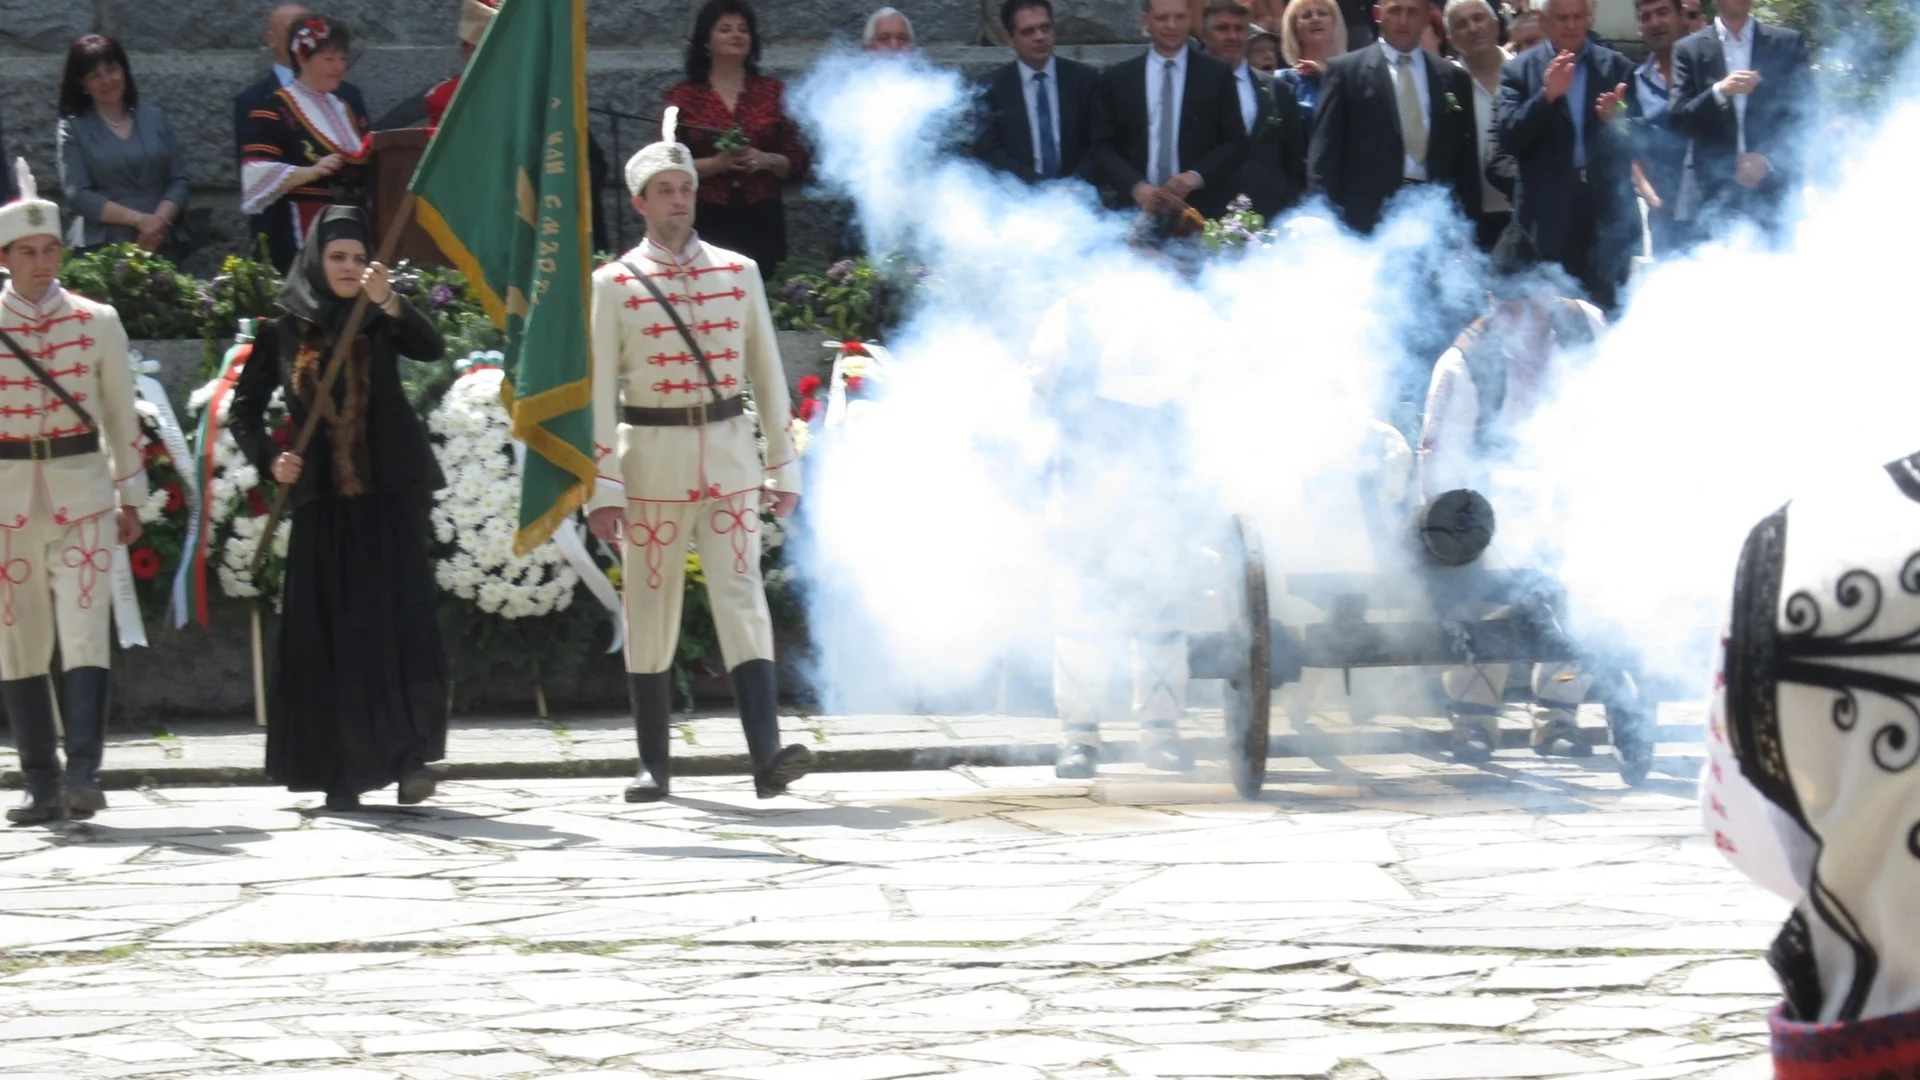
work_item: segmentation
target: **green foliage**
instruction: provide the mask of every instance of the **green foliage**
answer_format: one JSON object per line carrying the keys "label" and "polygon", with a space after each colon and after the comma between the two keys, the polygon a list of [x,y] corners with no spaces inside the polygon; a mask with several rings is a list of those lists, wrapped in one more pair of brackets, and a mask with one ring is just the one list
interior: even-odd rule
{"label": "green foliage", "polygon": [[277,298],[281,287],[281,279],[264,256],[264,239],[261,259],[250,259],[231,254],[223,261],[221,273],[204,288],[211,301],[199,333],[204,342],[202,376],[211,379],[217,372],[217,367],[233,337],[240,318],[269,319],[278,316]]}
{"label": "green foliage", "polygon": [[129,337],[139,339],[198,337],[210,302],[201,283],[180,272],[172,263],[133,244],[116,244],[82,255],[69,251],[60,273],[63,286],[77,294],[115,307]]}
{"label": "green foliage", "polygon": [[1877,100],[1890,85],[1915,38],[1917,15],[1912,0],[1770,0],[1755,7],[1758,18],[1801,31],[1808,37],[1816,79],[1824,96],[1841,107],[1856,106]]}
{"label": "green foliage", "polygon": [[728,152],[746,149],[750,146],[750,142],[739,125],[735,125],[719,135],[715,141],[715,149],[721,152]]}
{"label": "green foliage", "polygon": [[816,331],[842,341],[864,341],[878,338],[883,330],[899,324],[906,308],[920,289],[925,287],[928,271],[896,257],[876,265],[865,258],[839,261],[820,273],[802,273],[789,277],[783,287],[769,297],[778,329]]}
{"label": "green foliage", "polygon": [[1251,199],[1243,195],[1235,198],[1221,218],[1207,220],[1202,240],[1209,253],[1236,252],[1251,246],[1270,242],[1272,234],[1264,231],[1267,224],[1266,219],[1252,209]]}
{"label": "green foliage", "polygon": [[576,680],[587,661],[607,644],[607,613],[582,590],[569,607],[543,616],[507,620],[481,612],[476,606],[447,592],[439,592],[438,610],[450,678],[454,681],[456,709],[488,683],[504,679],[523,686],[561,686]]}

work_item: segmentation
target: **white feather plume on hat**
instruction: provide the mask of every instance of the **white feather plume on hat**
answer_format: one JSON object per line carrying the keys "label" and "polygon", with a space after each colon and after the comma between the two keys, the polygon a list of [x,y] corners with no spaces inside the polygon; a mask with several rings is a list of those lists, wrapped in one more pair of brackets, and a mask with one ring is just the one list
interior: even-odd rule
{"label": "white feather plume on hat", "polygon": [[677,140],[679,110],[677,106],[668,106],[663,116],[661,141],[645,147],[631,157],[625,167],[625,179],[631,193],[637,198],[653,178],[663,172],[680,171],[692,178],[697,188],[699,178],[691,151]]}
{"label": "white feather plume on hat", "polygon": [[14,166],[19,195],[17,200],[0,207],[0,250],[25,237],[39,235],[59,236],[60,232],[60,215],[57,205],[39,198],[37,184],[25,159],[17,158]]}

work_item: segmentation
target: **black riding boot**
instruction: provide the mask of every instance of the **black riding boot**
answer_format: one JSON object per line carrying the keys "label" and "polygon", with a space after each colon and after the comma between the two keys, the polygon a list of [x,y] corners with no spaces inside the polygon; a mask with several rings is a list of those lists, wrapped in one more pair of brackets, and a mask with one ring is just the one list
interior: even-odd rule
{"label": "black riding boot", "polygon": [[625,789],[624,800],[631,803],[658,801],[667,797],[670,790],[670,768],[672,677],[671,671],[653,674],[628,674],[630,698],[638,745],[639,765],[635,778]]}
{"label": "black riding boot", "polygon": [[66,813],[51,681],[46,675],[0,682],[0,699],[4,701],[20,762],[26,794],[19,806],[6,812],[5,819],[14,824],[39,824],[59,819]]}
{"label": "black riding boot", "polygon": [[776,668],[771,660],[754,660],[742,664],[732,670],[731,677],[754,770],[755,791],[759,798],[771,798],[784,793],[788,786],[810,771],[814,757],[810,749],[798,743],[781,748],[778,715]]}
{"label": "black riding boot", "polygon": [[80,667],[66,670],[63,715],[66,759],[67,806],[72,817],[83,820],[108,806],[97,776],[103,756],[109,689],[110,671],[102,667]]}

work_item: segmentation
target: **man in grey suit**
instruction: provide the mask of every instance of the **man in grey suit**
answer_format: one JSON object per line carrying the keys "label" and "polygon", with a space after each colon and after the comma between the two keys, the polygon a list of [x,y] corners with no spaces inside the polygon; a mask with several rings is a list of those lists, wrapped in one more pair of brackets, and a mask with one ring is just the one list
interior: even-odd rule
{"label": "man in grey suit", "polygon": [[1719,0],[1715,21],[1675,45],[1669,123],[1672,130],[1693,140],[1695,169],[1702,205],[1696,220],[1709,231],[1733,216],[1744,216],[1767,228],[1779,227],[1785,200],[1799,184],[1805,120],[1815,106],[1806,42],[1797,31],[1761,24],[1751,16],[1752,0]]}

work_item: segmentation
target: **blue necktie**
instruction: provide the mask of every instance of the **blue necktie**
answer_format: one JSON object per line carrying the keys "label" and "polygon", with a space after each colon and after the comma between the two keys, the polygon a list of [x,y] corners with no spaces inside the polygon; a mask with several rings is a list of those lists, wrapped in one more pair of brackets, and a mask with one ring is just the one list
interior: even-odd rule
{"label": "blue necktie", "polygon": [[1037,119],[1040,144],[1040,175],[1050,179],[1059,173],[1059,156],[1045,71],[1034,74]]}

